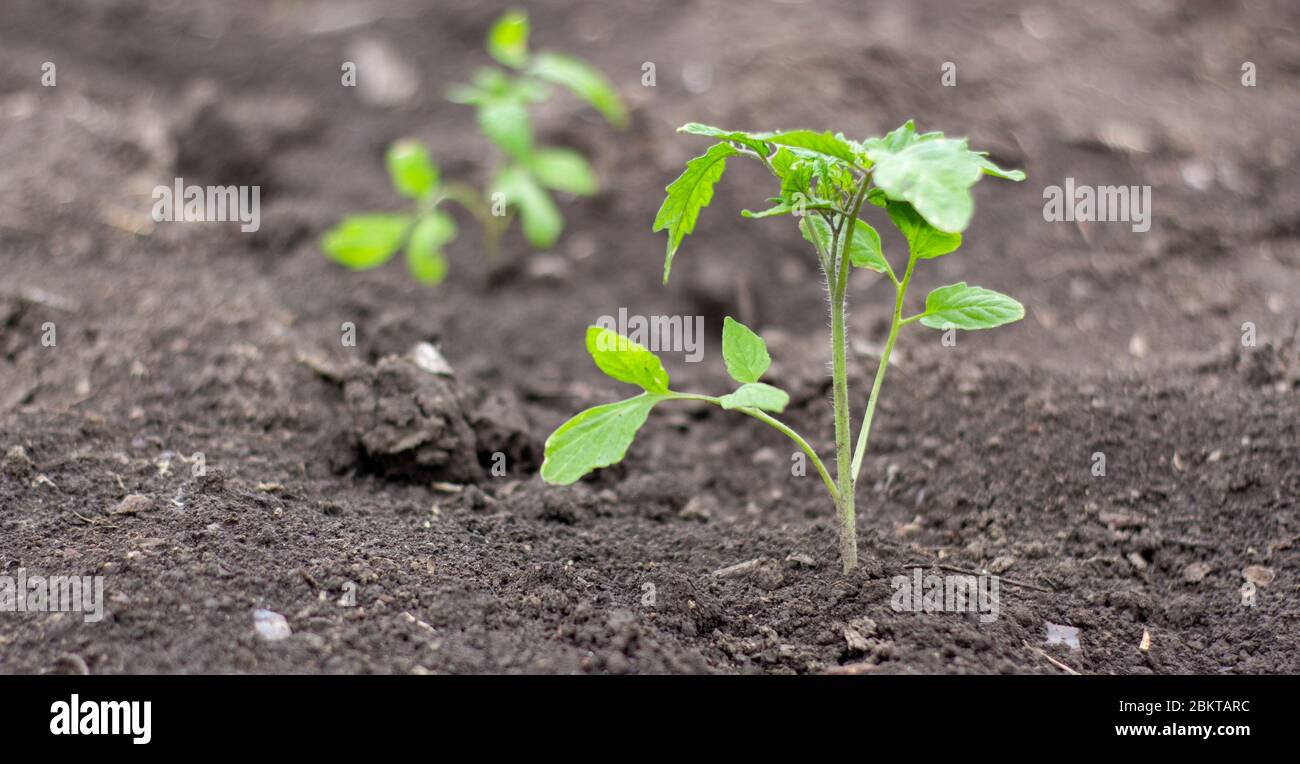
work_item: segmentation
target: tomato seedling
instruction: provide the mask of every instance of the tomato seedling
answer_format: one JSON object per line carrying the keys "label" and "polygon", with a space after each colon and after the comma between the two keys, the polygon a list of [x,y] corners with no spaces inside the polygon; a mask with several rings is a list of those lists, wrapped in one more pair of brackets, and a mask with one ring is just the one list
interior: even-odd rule
{"label": "tomato seedling", "polygon": [[529,51],[530,24],[526,13],[516,10],[505,13],[491,28],[486,39],[486,51],[507,69],[486,66],[475,73],[470,84],[457,86],[449,94],[450,101],[475,106],[479,129],[500,151],[489,200],[496,212],[519,213],[523,234],[533,246],[542,249],[552,246],[563,230],[564,220],[549,191],[558,191],[585,196],[597,192],[597,177],[585,158],[576,150],[536,145],[529,109],[551,97],[551,84],[562,86],[597,110],[608,122],[621,130],[627,123],[627,113],[623,103],[607,79],[596,68],[576,58],[555,51]]}
{"label": "tomato seedling", "polygon": [[[1020,182],[1024,173],[999,169],[984,153],[971,151],[964,139],[946,138],[941,132],[918,134],[911,121],[886,135],[857,142],[838,134],[805,130],[755,133],[725,130],[693,123],[680,130],[716,141],[703,155],[689,161],[684,172],[670,185],[653,227],[669,234],[663,280],[668,281],[672,260],[686,235],[693,232],[701,210],[707,206],[731,156],[759,160],[779,183],[780,191],[763,212],[741,211],[746,218],[792,217],[817,253],[830,299],[835,465],[834,477],[807,440],[772,415],[783,412],[789,395],[759,380],[771,362],[763,339],[728,316],[723,326],[722,347],[726,369],[740,387],[722,397],[671,391],[669,377],[657,355],[618,334],[593,325],[587,331],[587,348],[599,369],[610,377],[642,388],[641,395],[583,411],[560,426],[546,441],[542,478],[552,484],[570,484],[593,470],[619,462],[655,404],[673,400],[703,401],[759,419],[789,437],[815,466],[838,512],[841,560],[846,573],[857,566],[854,489],[867,449],[872,419],[895,343],[902,328],[913,323],[940,330],[992,328],[1024,318],[1024,307],[1011,297],[963,282],[930,290],[921,312],[904,317],[905,298],[917,263],[956,252],[974,211],[970,188],[985,174]],[[854,267],[882,274],[895,287],[892,320],[854,448],[848,399],[845,315],[848,277]],[[859,217],[865,203],[881,208],[908,244],[908,258],[900,278],[885,255],[876,229]]]}
{"label": "tomato seedling", "polygon": [[435,285],[444,279],[448,267],[443,248],[457,237],[457,228],[454,218],[440,207],[446,201],[457,202],[473,214],[489,232],[500,225],[489,211],[480,194],[472,187],[453,181],[443,181],[438,168],[431,160],[427,148],[417,141],[406,139],[393,143],[386,152],[387,169],[394,188],[398,194],[411,200],[409,209],[399,213],[375,212],[350,215],[322,236],[320,246],[328,257],[353,270],[365,270],[383,265],[405,246],[406,260],[411,275],[423,284]]}
{"label": "tomato seedling", "polygon": [[439,206],[445,201],[455,202],[473,215],[484,230],[485,250],[493,257],[516,209],[519,213],[523,233],[532,246],[542,249],[552,246],[563,230],[564,221],[550,190],[588,196],[597,192],[597,177],[585,158],[575,150],[535,145],[529,109],[550,97],[550,84],[559,84],[587,102],[619,129],[627,124],[626,110],[615,90],[599,71],[579,59],[552,51],[528,51],[529,23],[525,13],[511,10],[497,20],[487,35],[486,48],[495,60],[515,71],[513,76],[497,67],[484,67],[475,74],[472,84],[458,86],[448,95],[452,101],[476,106],[479,128],[501,152],[497,170],[486,194],[464,183],[443,180],[426,147],[413,140],[396,141],[387,151],[387,167],[396,192],[411,200],[411,208],[401,213],[365,213],[348,216],[322,236],[321,247],[328,257],[353,270],[365,270],[385,264],[404,246],[410,274],[423,284],[437,284],[445,277],[448,267],[443,248],[458,235],[455,220]]}

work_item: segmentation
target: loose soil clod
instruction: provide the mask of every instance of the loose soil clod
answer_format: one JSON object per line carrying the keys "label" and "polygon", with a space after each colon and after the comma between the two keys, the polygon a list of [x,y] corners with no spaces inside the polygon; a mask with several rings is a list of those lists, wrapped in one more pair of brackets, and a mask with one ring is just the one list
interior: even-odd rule
{"label": "loose soil clod", "polygon": [[352,433],[366,461],[384,475],[423,481],[477,482],[485,479],[498,453],[503,467],[517,470],[535,468],[538,449],[528,431],[528,423],[517,404],[507,395],[499,391],[483,395],[461,385],[454,377],[432,373],[405,357],[384,357],[373,367],[353,367],[344,384],[344,397],[353,421]]}

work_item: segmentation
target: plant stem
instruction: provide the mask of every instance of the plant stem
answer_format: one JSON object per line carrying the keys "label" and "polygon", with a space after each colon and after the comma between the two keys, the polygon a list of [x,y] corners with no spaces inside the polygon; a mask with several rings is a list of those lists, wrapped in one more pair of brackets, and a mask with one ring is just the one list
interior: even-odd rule
{"label": "plant stem", "polygon": [[837,259],[833,283],[829,284],[831,295],[833,402],[834,411],[838,492],[837,511],[840,526],[839,543],[843,573],[847,574],[857,567],[857,541],[855,507],[855,478],[852,468],[852,437],[847,385],[846,338],[845,324],[847,279],[850,267],[849,254],[856,226],[857,217],[869,185],[869,178],[864,176],[858,189],[850,212],[841,225],[844,235],[843,244],[838,243],[839,231],[832,249],[832,257]]}
{"label": "plant stem", "polygon": [[813,463],[823,480],[833,500],[839,502],[839,494],[834,482],[821,459],[807,442],[790,428],[766,413],[758,409],[746,407],[738,410],[773,427],[788,436],[800,447]]}
{"label": "plant stem", "polygon": [[443,195],[437,200],[449,199],[455,201],[476,218],[483,229],[485,249],[489,260],[495,260],[499,254],[502,235],[509,224],[509,216],[495,216],[491,214],[491,207],[479,194],[477,190],[465,184],[451,181],[444,186]]}
{"label": "plant stem", "polygon": [[896,287],[896,299],[889,334],[881,357],[865,412],[853,458],[852,473],[855,483],[858,477],[867,449],[871,425],[876,405],[894,346],[901,326],[910,321],[902,319],[902,311],[905,294],[915,263],[915,258],[910,258],[903,279]]}
{"label": "plant stem", "polygon": [[[837,513],[840,526],[840,553],[844,573],[850,573],[857,565],[857,547],[854,502],[854,483],[852,474],[850,449],[851,429],[847,390],[847,370],[845,348],[845,312],[844,295],[837,290],[831,298],[833,398],[838,488]],[[848,265],[841,262],[840,269]]]}
{"label": "plant stem", "polygon": [[[824,464],[816,452],[807,441],[791,428],[779,420],[763,411],[752,407],[733,409],[765,423],[784,434],[797,444],[812,462],[823,480],[833,500],[838,504],[838,492],[834,481],[831,477]],[[706,402],[721,406],[721,402],[718,397],[699,394],[669,392],[670,397],[677,400],[693,400]]]}

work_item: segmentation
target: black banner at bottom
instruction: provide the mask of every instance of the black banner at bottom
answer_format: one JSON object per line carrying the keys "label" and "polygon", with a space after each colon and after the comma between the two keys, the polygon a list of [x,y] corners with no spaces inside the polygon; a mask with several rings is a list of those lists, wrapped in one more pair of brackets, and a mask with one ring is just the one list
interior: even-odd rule
{"label": "black banner at bottom", "polygon": [[1288,743],[1294,732],[1288,712],[1300,683],[1295,677],[962,677],[934,676],[786,677],[649,677],[67,676],[16,676],[0,679],[0,716],[6,745],[33,743],[46,752],[116,748],[122,754],[218,752],[263,756],[276,752],[329,752],[411,742],[443,749],[449,744],[472,745],[486,753],[517,744],[533,752],[551,750],[581,751],[604,739],[691,752],[714,747],[733,756],[750,749],[765,754],[774,743],[860,745],[871,756],[875,738],[903,743],[910,749],[986,748],[993,740],[1026,751],[1161,749],[1211,746],[1223,752],[1260,743]]}

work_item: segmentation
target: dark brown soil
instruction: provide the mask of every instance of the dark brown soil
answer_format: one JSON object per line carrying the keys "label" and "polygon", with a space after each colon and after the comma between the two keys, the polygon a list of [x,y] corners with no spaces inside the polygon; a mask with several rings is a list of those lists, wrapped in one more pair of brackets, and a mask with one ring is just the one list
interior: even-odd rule
{"label": "dark brown soil", "polygon": [[[1300,672],[1300,337],[1300,147],[1297,143],[1300,8],[1294,2],[1146,2],[1101,11],[1088,4],[991,2],[821,3],[550,3],[531,4],[536,41],[591,59],[612,75],[634,110],[629,132],[617,135],[567,98],[550,103],[538,120],[543,139],[587,151],[606,183],[599,197],[563,202],[570,227],[548,260],[510,235],[502,264],[484,263],[477,228],[464,219],[449,283],[432,291],[409,282],[400,264],[357,275],[328,264],[314,239],[344,212],[394,206],[381,163],[385,144],[408,134],[428,141],[448,175],[473,179],[487,172],[471,112],[440,97],[482,61],[481,35],[501,8],[474,2],[284,3],[17,0],[6,4],[0,32],[0,419],[0,569],[106,576],[107,617],[95,625],[69,615],[0,613],[0,672],[830,672],[1061,672],[1053,660],[1083,673]],[[953,348],[919,327],[905,333],[879,412],[859,494],[862,568],[840,575],[832,513],[817,477],[791,477],[788,442],[745,417],[683,406],[655,412],[624,464],[568,489],[545,487],[535,473],[546,433],[577,409],[626,394],[592,367],[582,345],[582,327],[615,312],[704,315],[710,343],[703,365],[666,356],[679,388],[725,391],[716,345],[724,313],[738,316],[770,337],[775,381],[793,392],[788,419],[825,449],[831,438],[825,308],[815,264],[791,225],[736,215],[763,202],[758,168],[737,165],[676,262],[672,286],[659,287],[664,237],[649,231],[664,186],[702,143],[672,130],[686,120],[749,128],[809,126],[876,135],[911,117],[990,149],[998,163],[1027,169],[1028,183],[981,182],[965,249],[919,274],[916,291],[964,279],[1010,293],[1027,304],[1027,320],[999,331],[961,335]],[[1002,571],[1001,616],[986,625],[970,614],[895,612],[890,581],[912,562]],[[149,192],[179,176],[194,184],[260,183],[263,228],[242,235],[235,224],[152,224]],[[1069,176],[1081,183],[1152,185],[1155,224],[1142,235],[1121,224],[1044,223],[1041,191]],[[361,38],[379,39],[419,74],[419,93],[404,107],[378,108],[339,83],[341,63]],[[862,275],[852,285],[855,411],[861,411],[889,312],[885,287]],[[439,345],[456,377],[426,378],[399,357],[423,340]],[[255,635],[253,610],[283,613],[294,635],[273,644]],[[1079,627],[1081,650],[1042,646],[1047,622]],[[1240,595],[1247,565],[1276,574],[1248,608]],[[748,575],[716,577],[711,572],[754,559]],[[57,87],[40,86],[42,62],[57,63]],[[939,84],[943,62],[957,63],[957,87]],[[133,513],[113,512],[128,494],[148,497]],[[507,476],[490,473],[493,452],[509,453]],[[357,325],[357,347],[341,346],[341,323]],[[1256,64],[1258,86],[1241,86],[1242,62]],[[640,85],[645,61],[657,64],[657,87]],[[1242,347],[1245,321],[1257,326],[1258,346]],[[45,322],[56,324],[57,346],[41,345]],[[1106,476],[1093,475],[1094,452],[1106,454]],[[193,475],[193,453],[203,453],[207,475]]]}

